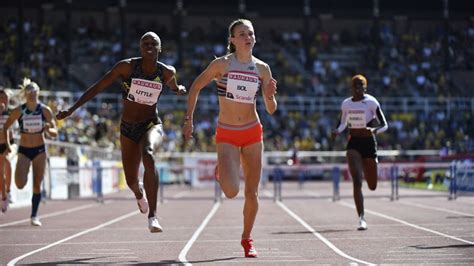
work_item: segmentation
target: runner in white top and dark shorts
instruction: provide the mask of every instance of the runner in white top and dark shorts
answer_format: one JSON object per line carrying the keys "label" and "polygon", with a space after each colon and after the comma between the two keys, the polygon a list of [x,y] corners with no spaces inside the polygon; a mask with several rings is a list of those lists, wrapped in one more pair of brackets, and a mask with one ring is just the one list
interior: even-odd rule
{"label": "runner in white top and dark shorts", "polygon": [[377,179],[378,175],[377,170],[377,144],[375,135],[386,131],[388,127],[385,117],[376,98],[370,95],[365,93],[367,88],[367,79],[362,75],[355,75],[352,79],[352,96],[344,100],[341,106],[341,114],[338,128],[332,132],[332,141],[336,136],[344,131],[349,126],[350,134],[347,146],[347,160],[353,183],[353,194],[359,219],[359,223],[358,230],[367,230],[367,225],[364,216],[364,210],[362,189],[362,181],[365,177],[370,190],[375,190],[377,186]]}

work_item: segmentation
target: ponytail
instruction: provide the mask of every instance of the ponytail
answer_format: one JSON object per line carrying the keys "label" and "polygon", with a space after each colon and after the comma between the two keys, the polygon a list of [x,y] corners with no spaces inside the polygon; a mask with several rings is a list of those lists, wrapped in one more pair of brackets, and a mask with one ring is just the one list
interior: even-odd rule
{"label": "ponytail", "polygon": [[26,93],[27,89],[32,88],[39,91],[40,88],[39,87],[37,83],[30,80],[29,78],[25,77],[24,76],[22,83],[18,86],[20,90],[20,97],[23,97],[21,98],[26,99]]}

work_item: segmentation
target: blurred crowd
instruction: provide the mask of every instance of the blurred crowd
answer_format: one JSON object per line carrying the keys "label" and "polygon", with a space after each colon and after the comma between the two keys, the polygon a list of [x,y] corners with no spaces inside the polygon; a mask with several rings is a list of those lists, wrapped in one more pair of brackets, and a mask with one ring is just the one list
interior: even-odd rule
{"label": "blurred crowd", "polygon": [[[261,32],[255,24],[257,40],[254,54],[269,64],[278,82],[278,96],[331,97],[349,97],[349,80],[354,73],[363,73],[369,78],[368,92],[378,98],[387,97],[433,97],[446,99],[452,97],[474,97],[471,88],[463,86],[452,77],[453,71],[474,71],[474,24],[467,23],[451,27],[447,37],[442,23],[433,30],[417,31],[409,24],[402,31],[389,23],[381,23],[379,27],[363,27],[331,32],[318,27],[307,34],[302,30],[281,32],[276,29]],[[143,33],[150,30],[157,32],[162,39],[163,49],[160,59],[166,63],[177,66],[179,82],[189,87],[194,79],[213,58],[226,53],[227,39],[226,25],[219,25],[215,22],[180,32],[183,53],[179,57],[175,33],[157,23],[131,22],[124,52],[118,31],[106,31],[100,28],[95,18],[84,18],[71,35],[71,62],[77,65],[86,64],[93,65],[90,76],[97,72],[104,73],[125,54],[125,57],[139,56],[138,40]],[[79,75],[74,75],[74,68],[67,64],[67,33],[62,25],[38,24],[27,20],[24,24],[24,51],[22,63],[18,63],[16,51],[18,22],[4,18],[0,26],[0,52],[3,56],[0,62],[0,85],[14,88],[21,77],[27,76],[41,85],[42,90],[61,91],[65,89],[84,90],[89,84]],[[474,127],[472,110],[448,114],[444,111],[410,112],[387,110],[383,106],[389,125],[389,131],[378,136],[379,149],[426,149],[451,150],[457,152],[474,152]],[[301,112],[281,107],[272,117],[260,112],[265,134],[265,151],[281,151],[294,149],[305,151],[344,150],[346,138],[339,138],[336,143],[329,143],[330,132],[338,123],[338,111],[325,109],[321,112]],[[111,112],[109,104],[105,103],[98,109],[80,108],[70,119],[59,121],[60,141],[103,147],[119,147],[119,117],[117,112]],[[184,110],[159,110],[167,136],[162,151],[215,151],[214,138],[216,114],[199,113],[199,105],[195,119],[195,136],[192,142],[185,146],[182,141],[181,132]],[[55,111],[68,106],[60,97],[48,99],[47,103]],[[211,84],[201,94],[215,95],[215,86]]]}

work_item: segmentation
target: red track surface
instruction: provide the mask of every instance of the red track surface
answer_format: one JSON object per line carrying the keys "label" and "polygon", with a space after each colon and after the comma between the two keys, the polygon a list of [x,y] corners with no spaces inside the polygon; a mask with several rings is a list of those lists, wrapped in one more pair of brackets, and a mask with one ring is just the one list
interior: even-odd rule
{"label": "red track surface", "polygon": [[366,263],[385,264],[474,264],[474,197],[466,196],[450,202],[446,193],[400,189],[400,200],[391,202],[389,184],[382,182],[375,193],[364,187],[366,218],[369,227],[368,231],[357,231],[357,218],[353,204],[351,183],[341,183],[341,201],[331,202],[332,188],[330,183],[307,183],[302,190],[294,183],[283,183],[283,203],[275,203],[272,197],[273,189],[270,184],[261,191],[260,207],[253,234],[259,258],[254,259],[244,258],[240,242],[243,203],[242,190],[237,199],[227,200],[217,205],[213,202],[214,189],[190,189],[186,187],[165,186],[165,202],[158,206],[158,213],[165,232],[157,234],[148,233],[147,216],[139,213],[131,192],[125,191],[107,196],[103,204],[90,200],[48,201],[40,206],[39,214],[44,226],[37,228],[29,225],[30,207],[11,209],[5,214],[0,214],[0,264],[5,265],[12,261],[21,264],[178,264],[185,262],[196,264],[246,264],[251,263],[273,265],[297,265]]}

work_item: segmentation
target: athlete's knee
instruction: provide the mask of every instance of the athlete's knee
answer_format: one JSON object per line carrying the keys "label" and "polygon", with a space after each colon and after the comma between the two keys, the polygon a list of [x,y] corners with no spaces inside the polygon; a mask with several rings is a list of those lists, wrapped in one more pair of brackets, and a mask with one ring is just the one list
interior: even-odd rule
{"label": "athlete's knee", "polygon": [[362,186],[362,182],[361,180],[363,179],[359,178],[353,178],[353,180],[352,180],[354,188],[359,188],[359,190]]}
{"label": "athlete's knee", "polygon": [[230,199],[235,198],[238,194],[239,190],[238,188],[236,189],[232,187],[227,188],[223,187],[222,190],[223,191],[225,196]]}
{"label": "athlete's knee", "polygon": [[132,187],[138,185],[138,178],[136,177],[130,177],[126,176],[126,182],[129,187]]}
{"label": "athlete's knee", "polygon": [[250,189],[246,189],[245,192],[245,199],[248,200],[257,200],[258,198],[258,190]]}
{"label": "athlete's knee", "polygon": [[34,186],[33,189],[33,193],[36,194],[41,193],[41,186]]}
{"label": "athlete's knee", "polygon": [[23,189],[26,184],[26,182],[18,180],[19,179],[15,179],[15,183],[18,189]]}
{"label": "athlete's knee", "polygon": [[377,186],[377,185],[376,181],[375,183],[369,183],[368,181],[368,185],[369,189],[373,191],[374,190],[376,190]]}
{"label": "athlete's knee", "polygon": [[227,198],[231,199],[236,197],[238,195],[238,191],[232,190],[223,190],[224,194],[226,197]]}
{"label": "athlete's knee", "polygon": [[149,156],[153,157],[154,153],[154,149],[152,144],[151,143],[147,143],[143,146],[142,155],[145,156]]}

